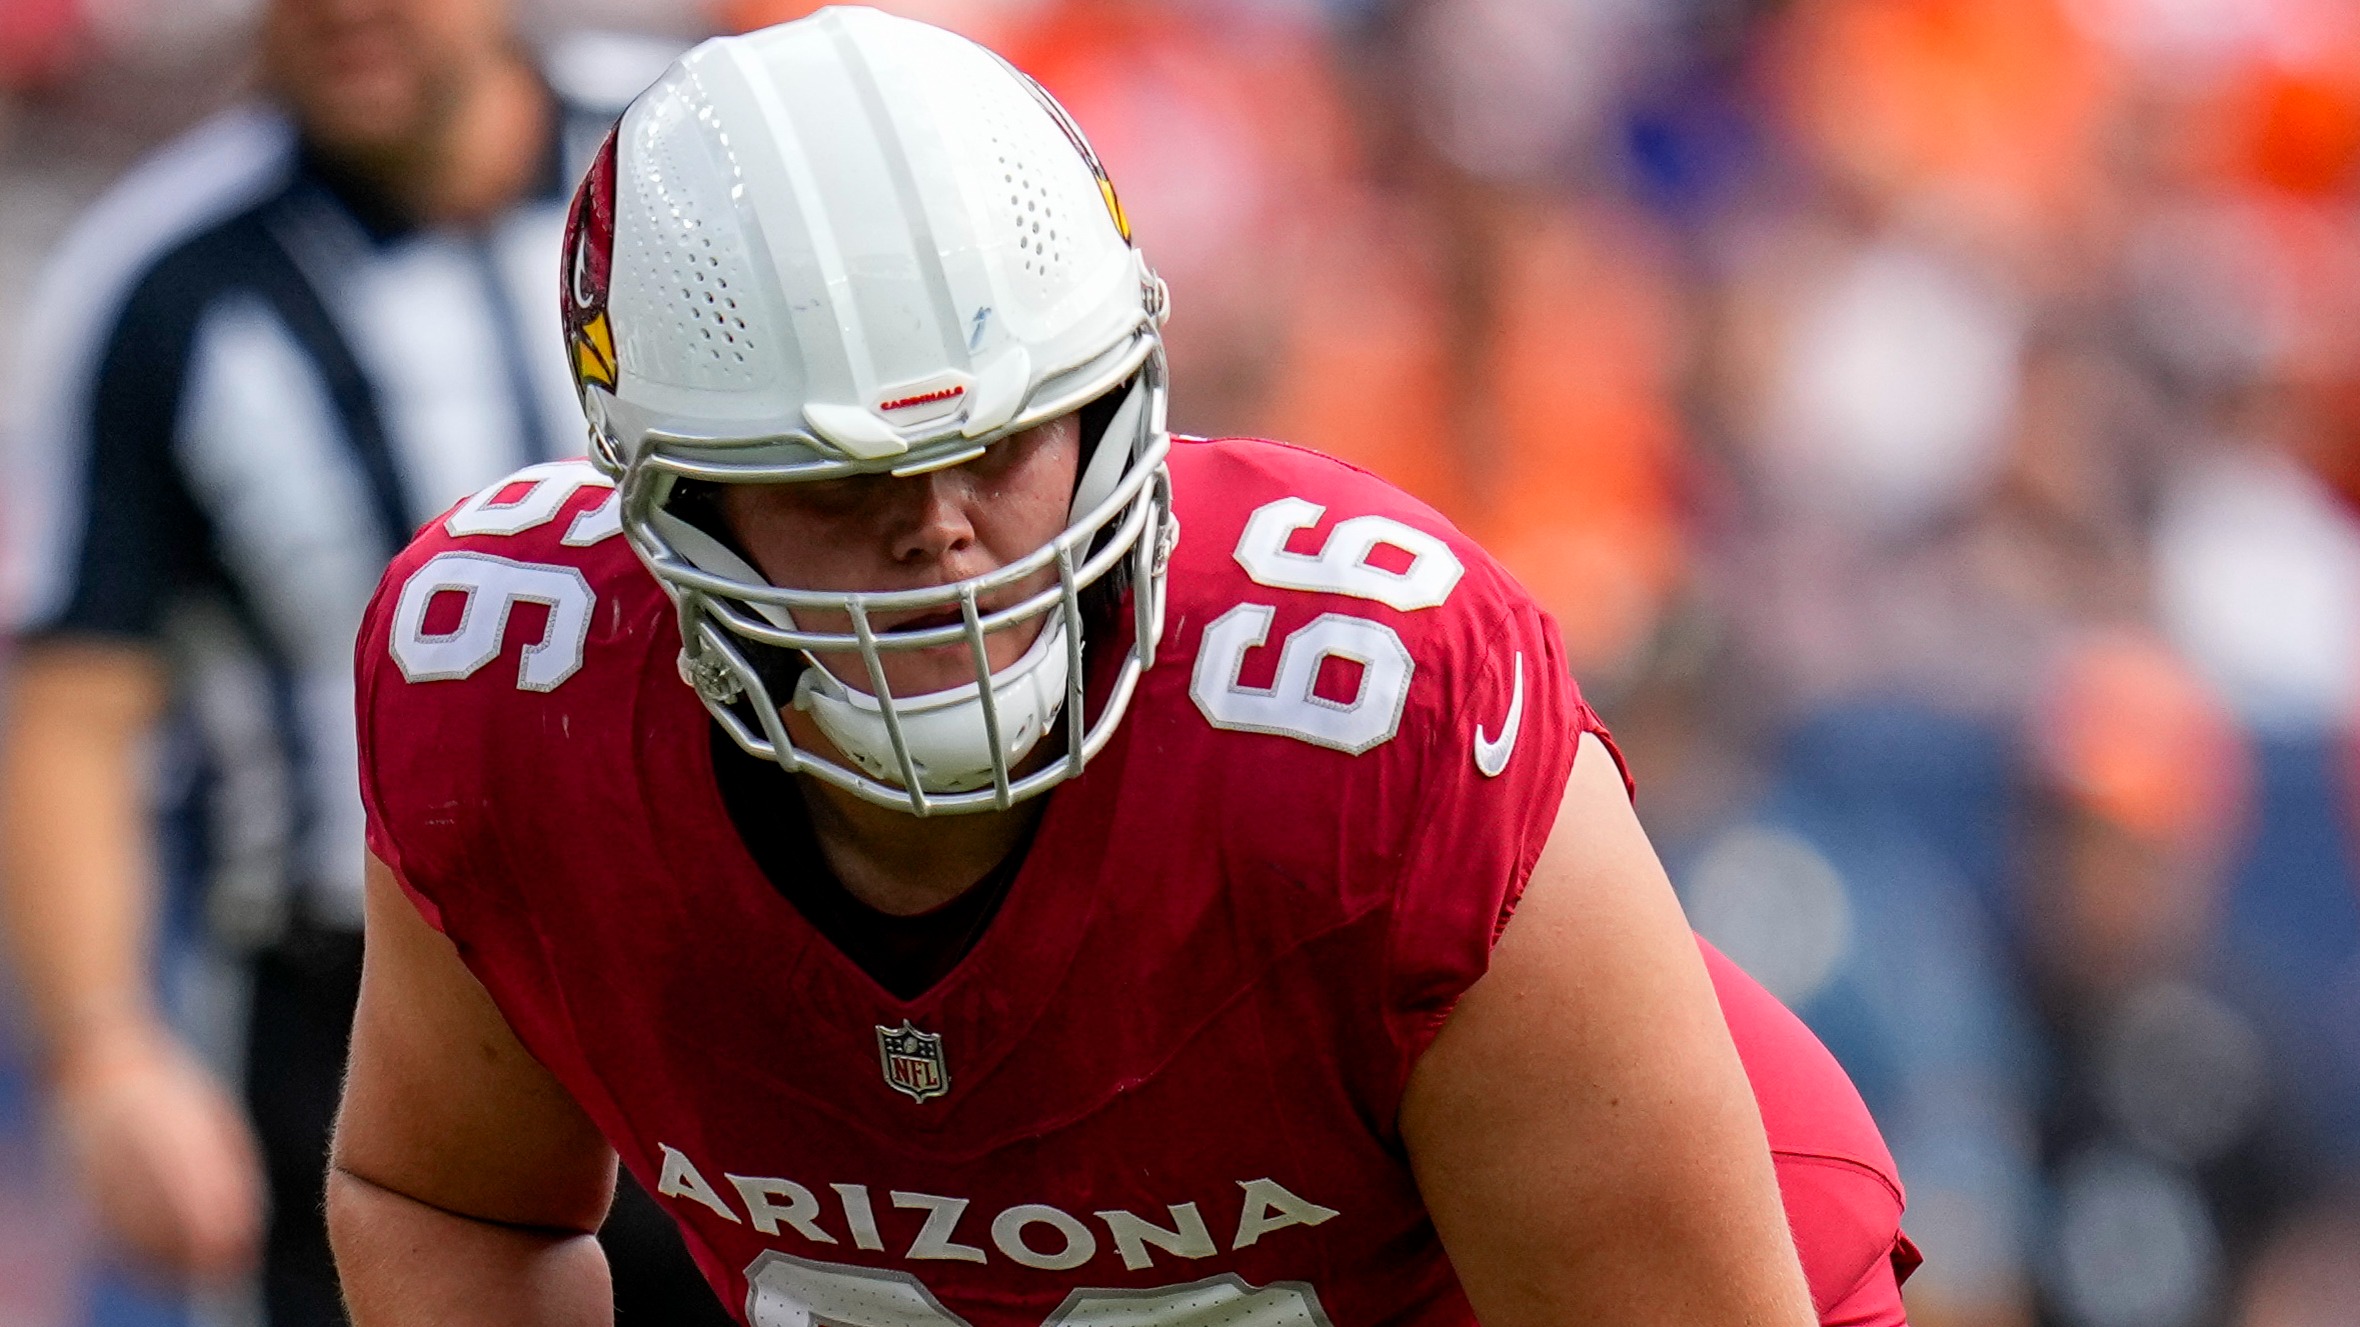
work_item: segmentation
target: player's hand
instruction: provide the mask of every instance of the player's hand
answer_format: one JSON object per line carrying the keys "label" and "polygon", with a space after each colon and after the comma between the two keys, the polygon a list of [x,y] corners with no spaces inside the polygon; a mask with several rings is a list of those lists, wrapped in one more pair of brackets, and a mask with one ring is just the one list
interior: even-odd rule
{"label": "player's hand", "polygon": [[222,1083],[185,1048],[159,1029],[115,1031],[88,1039],[59,1058],[53,1078],[54,1101],[71,1163],[104,1226],[142,1257],[165,1269],[200,1282],[234,1278],[255,1266],[263,1222],[266,1187],[254,1138],[242,1112]]}

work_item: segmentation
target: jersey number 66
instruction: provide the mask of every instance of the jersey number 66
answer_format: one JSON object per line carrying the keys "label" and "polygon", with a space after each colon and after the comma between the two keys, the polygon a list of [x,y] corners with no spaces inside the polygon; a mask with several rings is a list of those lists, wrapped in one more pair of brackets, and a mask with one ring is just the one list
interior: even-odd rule
{"label": "jersey number 66", "polygon": [[[1280,645],[1276,677],[1269,687],[1252,687],[1241,681],[1247,653],[1265,645],[1277,608],[1246,601],[1206,625],[1198,650],[1189,694],[1208,722],[1217,728],[1280,735],[1358,756],[1397,734],[1415,664],[1399,634],[1388,624],[1354,614],[1325,613],[1291,632]],[[1378,514],[1338,521],[1317,554],[1294,553],[1285,546],[1296,531],[1316,525],[1326,509],[1303,498],[1287,497],[1266,504],[1250,515],[1233,555],[1250,579],[1266,587],[1352,596],[1406,612],[1442,606],[1465,570],[1456,553],[1439,537]],[[1337,701],[1316,693],[1323,665],[1332,657],[1358,664],[1361,678],[1351,701]],[[1368,561],[1379,547],[1391,548],[1409,559],[1398,571]]]}

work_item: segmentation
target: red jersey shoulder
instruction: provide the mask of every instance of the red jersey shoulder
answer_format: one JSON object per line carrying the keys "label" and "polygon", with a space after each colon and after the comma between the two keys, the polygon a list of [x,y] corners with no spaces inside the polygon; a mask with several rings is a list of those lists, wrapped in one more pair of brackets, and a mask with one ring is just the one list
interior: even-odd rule
{"label": "red jersey shoulder", "polygon": [[[552,634],[523,644],[527,650],[514,681],[524,690],[550,692],[580,666],[582,651],[567,644],[577,634],[587,643],[593,626],[585,614],[577,626],[577,605],[621,597],[644,598],[659,594],[621,537],[619,506],[613,484],[583,459],[530,465],[464,499],[418,530],[381,581],[369,624],[391,632],[388,660],[412,681],[461,680],[486,666],[465,652],[509,634],[503,605],[536,604],[550,612]],[[491,599],[489,615],[475,610],[478,597]]]}
{"label": "red jersey shoulder", "polygon": [[1171,461],[1181,536],[1172,567],[1168,619],[1175,622],[1223,605],[1255,587],[1323,597],[1327,607],[1377,611],[1408,639],[1455,645],[1471,624],[1485,624],[1530,602],[1524,590],[1479,547],[1432,508],[1370,472],[1308,449],[1268,440],[1231,438],[1214,440],[1176,439]]}
{"label": "red jersey shoulder", "polygon": [[[355,647],[362,786],[372,849],[391,864],[423,870],[435,829],[468,819],[434,812],[481,796],[497,751],[550,740],[594,744],[606,728],[622,742],[645,654],[669,613],[667,604],[622,537],[615,490],[586,460],[533,465],[472,495],[420,530],[383,576]],[[459,850],[448,842],[435,858]]]}
{"label": "red jersey shoulder", "polygon": [[1450,779],[1458,767],[1495,779],[1519,756],[1518,743],[1542,726],[1570,721],[1580,706],[1555,625],[1502,567],[1434,510],[1372,474],[1306,449],[1248,438],[1177,443],[1171,464],[1180,534],[1167,583],[1166,635],[1157,668],[1187,679],[1187,693],[1205,728],[1238,735],[1255,760],[1291,773],[1331,776],[1361,763],[1391,767],[1390,791],[1398,795]]}
{"label": "red jersey shoulder", "polygon": [[1166,637],[1149,725],[1195,735],[1171,741],[1164,764],[1217,782],[1225,853],[1241,872],[1270,871],[1297,885],[1323,881],[1346,912],[1390,906],[1395,941],[1384,978],[1399,1043],[1413,1053],[1465,986],[1483,971],[1493,941],[1552,828],[1581,733],[1597,727],[1569,673],[1558,629],[1508,573],[1436,512],[1373,475],[1309,451],[1269,442],[1236,439],[1176,444],[1171,465],[1181,534],[1169,575]]}
{"label": "red jersey shoulder", "polygon": [[1557,630],[1507,572],[1437,512],[1376,476],[1318,453],[1273,441],[1180,440],[1171,460],[1180,536],[1167,584],[1167,655],[1191,673],[1190,697],[1212,729],[1291,739],[1287,745],[1261,744],[1266,751],[1399,759],[1455,720],[1487,677],[1512,692],[1519,653],[1531,684],[1544,661],[1563,673]]}

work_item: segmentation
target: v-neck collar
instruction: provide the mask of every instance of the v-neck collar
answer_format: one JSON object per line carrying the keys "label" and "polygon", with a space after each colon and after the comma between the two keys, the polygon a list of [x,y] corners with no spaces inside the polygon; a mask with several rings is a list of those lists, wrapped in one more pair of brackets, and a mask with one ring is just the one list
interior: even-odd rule
{"label": "v-neck collar", "polygon": [[768,881],[831,944],[899,998],[912,999],[937,984],[974,949],[995,919],[1028,856],[1048,802],[1029,804],[1017,836],[1001,856],[958,893],[922,912],[895,916],[872,907],[848,889],[826,859],[803,789],[774,763],[741,751],[717,722],[707,726],[707,750],[724,809],[743,844]]}
{"label": "v-neck collar", "polygon": [[[803,1057],[866,1066],[866,1073],[825,1074],[829,1092],[803,1088],[800,1094],[871,1123],[878,1111],[893,1110],[895,1128],[939,1129],[965,1113],[964,1106],[994,1092],[993,1075],[1056,1000],[1100,907],[1117,777],[1085,775],[1060,786],[1035,831],[1031,848],[996,915],[972,949],[932,987],[908,1001],[894,996],[828,940],[771,884],[731,822],[714,774],[702,706],[669,664],[677,644],[660,644],[650,652],[641,683],[634,771],[652,842],[679,900],[732,922],[709,930],[723,938],[716,958],[759,1000],[767,993],[781,1003],[764,1018],[792,1035]],[[952,1087],[948,1096],[921,1105],[897,1096],[879,1072],[878,1030],[906,1023],[942,1038]],[[1121,734],[1090,771],[1120,764]]]}

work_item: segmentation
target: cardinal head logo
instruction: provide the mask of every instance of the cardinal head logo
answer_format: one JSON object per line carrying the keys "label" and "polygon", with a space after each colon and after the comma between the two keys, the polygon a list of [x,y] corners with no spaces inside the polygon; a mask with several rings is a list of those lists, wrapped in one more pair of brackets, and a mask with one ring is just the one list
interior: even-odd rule
{"label": "cardinal head logo", "polygon": [[571,203],[563,249],[561,311],[570,361],[579,391],[595,385],[614,392],[618,377],[614,339],[608,313],[615,225],[616,133],[610,131]]}

